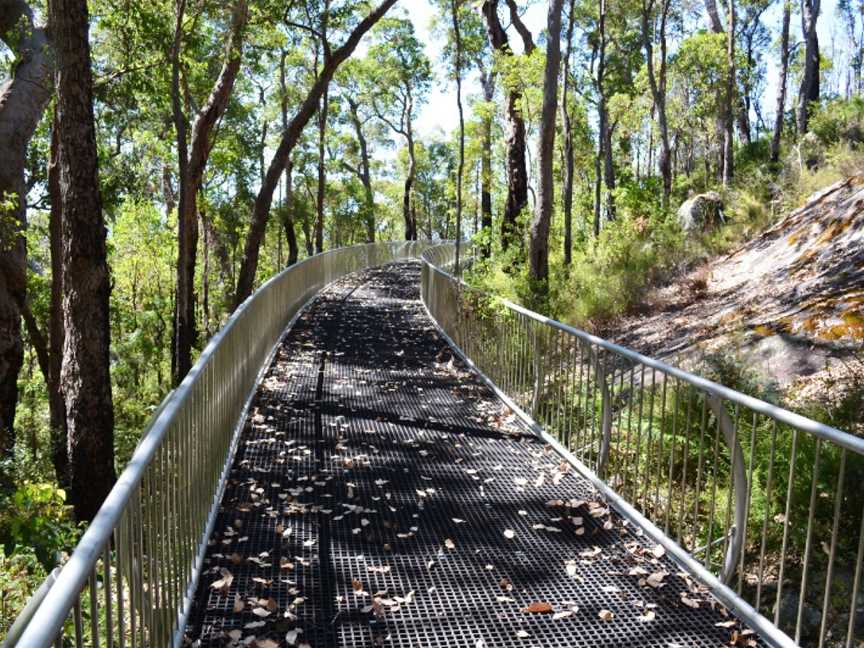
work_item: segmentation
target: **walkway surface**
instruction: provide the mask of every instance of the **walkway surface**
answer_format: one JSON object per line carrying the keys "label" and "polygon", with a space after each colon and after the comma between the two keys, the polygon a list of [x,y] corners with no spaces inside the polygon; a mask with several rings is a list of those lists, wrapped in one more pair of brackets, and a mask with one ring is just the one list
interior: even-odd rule
{"label": "walkway surface", "polygon": [[328,288],[310,307],[284,341],[261,387],[242,436],[214,533],[187,635],[198,646],[303,646],[486,647],[509,646],[746,646],[753,640],[718,603],[677,570],[664,554],[605,504],[582,477],[516,419],[493,393],[453,355],[418,301],[419,264],[403,263],[358,273]]}

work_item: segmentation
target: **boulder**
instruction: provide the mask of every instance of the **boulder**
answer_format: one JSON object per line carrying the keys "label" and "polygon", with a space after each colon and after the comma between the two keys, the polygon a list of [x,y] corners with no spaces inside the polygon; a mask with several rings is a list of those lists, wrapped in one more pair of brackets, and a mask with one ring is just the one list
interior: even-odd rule
{"label": "boulder", "polygon": [[699,194],[690,198],[681,205],[677,213],[678,222],[683,230],[687,233],[695,233],[710,230],[727,220],[723,211],[723,200],[719,193],[712,191],[703,194]]}

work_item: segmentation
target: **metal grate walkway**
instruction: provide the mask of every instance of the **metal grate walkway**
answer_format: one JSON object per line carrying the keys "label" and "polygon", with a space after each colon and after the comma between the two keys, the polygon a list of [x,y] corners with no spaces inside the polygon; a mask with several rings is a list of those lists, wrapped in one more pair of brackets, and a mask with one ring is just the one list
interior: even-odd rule
{"label": "metal grate walkway", "polygon": [[711,596],[698,588],[633,527],[602,503],[589,484],[532,434],[450,351],[418,301],[419,264],[402,263],[357,273],[325,290],[286,337],[260,389],[241,439],[206,560],[187,637],[199,646],[378,646],[395,647],[592,646],[692,646],[755,645],[755,640]]}

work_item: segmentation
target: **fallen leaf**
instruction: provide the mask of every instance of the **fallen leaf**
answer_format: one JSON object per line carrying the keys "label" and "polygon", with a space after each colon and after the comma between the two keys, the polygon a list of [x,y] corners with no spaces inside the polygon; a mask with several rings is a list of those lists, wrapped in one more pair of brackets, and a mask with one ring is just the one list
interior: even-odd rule
{"label": "fallen leaf", "polygon": [[228,591],[233,581],[234,577],[231,572],[224,568],[220,568],[220,573],[222,578],[211,583],[210,587],[221,594],[227,594]]}
{"label": "fallen leaf", "polygon": [[552,619],[555,620],[559,620],[563,619],[568,618],[575,613],[571,610],[565,610],[558,612],[554,613]]}
{"label": "fallen leaf", "polygon": [[444,543],[445,547],[450,550],[455,550],[456,546],[453,540],[449,538],[447,538]]}
{"label": "fallen leaf", "polygon": [[532,602],[530,605],[522,609],[522,613],[535,613],[539,614],[552,613],[553,611],[553,607],[550,603],[546,602]]}
{"label": "fallen leaf", "polygon": [[656,613],[652,610],[649,609],[644,611],[642,615],[640,615],[639,620],[642,622],[648,622],[653,621],[656,617]]}
{"label": "fallen leaf", "polygon": [[510,529],[506,529],[503,533],[504,537],[508,539],[512,539],[516,536],[514,531]]}
{"label": "fallen leaf", "polygon": [[611,610],[601,609],[598,614],[599,618],[605,621],[609,621],[614,618],[614,614]]}
{"label": "fallen leaf", "polygon": [[661,544],[656,544],[651,553],[658,559],[664,556],[666,552],[665,548]]}

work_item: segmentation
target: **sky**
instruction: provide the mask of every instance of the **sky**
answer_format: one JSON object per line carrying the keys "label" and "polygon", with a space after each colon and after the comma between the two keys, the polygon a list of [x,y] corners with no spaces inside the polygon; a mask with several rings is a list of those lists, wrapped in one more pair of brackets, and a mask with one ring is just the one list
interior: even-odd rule
{"label": "sky", "polygon": [[[433,86],[427,101],[419,115],[416,125],[418,132],[425,137],[448,132],[458,127],[458,116],[456,109],[455,84],[439,78]],[[425,43],[427,56],[432,60],[434,69],[440,69],[443,42],[432,33],[431,24],[435,10],[427,0],[405,0],[403,7],[410,7],[408,14],[414,25],[417,35]],[[825,55],[831,57],[834,52],[835,40],[838,47],[842,46],[837,38],[843,34],[842,26],[836,16],[836,0],[822,0],[822,8],[818,26],[820,47]],[[762,98],[764,118],[773,120],[777,78],[779,74],[777,55],[774,51],[767,53],[767,84]],[[547,3],[539,0],[529,7],[522,19],[536,37],[545,28]],[[773,44],[779,39],[782,5],[778,1],[763,17],[763,23],[771,30]],[[478,82],[476,73],[472,71],[462,86],[466,93],[477,92]],[[801,39],[800,16],[793,14],[790,29],[792,39]],[[519,38],[511,33],[510,40],[518,48]],[[791,88],[790,102],[798,92],[795,88]]]}

